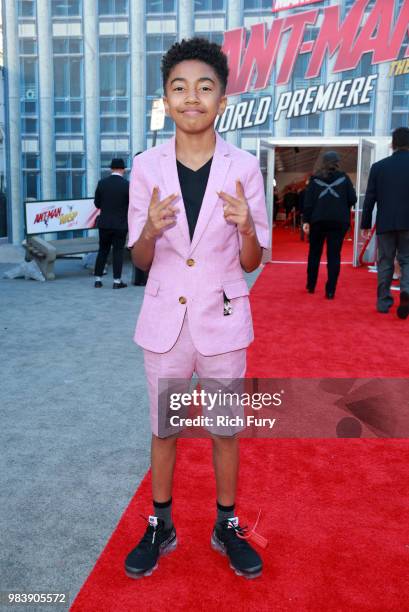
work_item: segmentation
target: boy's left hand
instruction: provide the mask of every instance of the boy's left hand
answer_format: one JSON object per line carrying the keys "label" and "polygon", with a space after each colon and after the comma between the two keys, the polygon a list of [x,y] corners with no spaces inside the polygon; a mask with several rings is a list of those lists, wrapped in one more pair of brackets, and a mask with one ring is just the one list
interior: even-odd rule
{"label": "boy's left hand", "polygon": [[243,186],[239,180],[236,180],[236,198],[222,191],[218,192],[217,193],[224,203],[223,207],[225,220],[236,224],[239,232],[243,235],[251,235],[255,233],[254,223],[250,211],[244,192]]}

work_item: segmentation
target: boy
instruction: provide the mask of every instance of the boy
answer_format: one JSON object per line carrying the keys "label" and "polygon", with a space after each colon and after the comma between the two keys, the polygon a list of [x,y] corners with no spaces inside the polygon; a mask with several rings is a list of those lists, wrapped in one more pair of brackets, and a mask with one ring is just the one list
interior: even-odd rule
{"label": "boy", "polygon": [[[176,454],[176,435],[164,437],[158,415],[158,380],[167,378],[190,379],[195,371],[200,378],[243,378],[246,370],[246,349],[254,337],[246,282],[241,269],[250,272],[259,267],[263,247],[269,247],[269,232],[265,205],[263,179],[255,157],[228,144],[214,132],[215,116],[223,114],[227,103],[225,92],[228,74],[227,59],[219,46],[204,39],[194,38],[173,45],[162,60],[165,111],[176,123],[176,136],[166,143],[148,150],[134,160],[130,184],[129,239],[134,264],[141,269],[150,269],[143,303],[136,327],[135,340],[143,349],[151,410],[152,441],[151,458],[153,509],[145,535],[126,558],[125,569],[128,576],[135,578],[152,573],[160,556],[176,547],[176,533],[171,517],[172,483]],[[211,539],[212,547],[229,557],[231,567],[239,574],[249,577],[261,575],[262,562],[256,551],[239,535],[243,534],[234,511],[238,466],[238,438],[212,435],[217,497],[217,518]]]}

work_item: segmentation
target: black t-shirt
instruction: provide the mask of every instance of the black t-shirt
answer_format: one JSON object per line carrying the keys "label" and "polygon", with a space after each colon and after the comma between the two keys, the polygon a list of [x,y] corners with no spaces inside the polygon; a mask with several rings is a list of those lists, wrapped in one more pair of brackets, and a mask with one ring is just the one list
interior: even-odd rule
{"label": "black t-shirt", "polygon": [[207,184],[213,158],[210,158],[202,167],[195,171],[185,166],[177,160],[177,166],[179,181],[181,189],[181,194],[184,202],[189,229],[190,239],[192,240],[194,232],[200,211]]}

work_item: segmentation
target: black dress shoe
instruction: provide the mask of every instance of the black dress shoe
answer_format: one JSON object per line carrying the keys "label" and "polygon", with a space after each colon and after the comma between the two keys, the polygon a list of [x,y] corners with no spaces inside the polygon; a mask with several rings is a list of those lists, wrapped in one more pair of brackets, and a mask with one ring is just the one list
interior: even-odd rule
{"label": "black dress shoe", "polygon": [[326,292],[326,299],[334,299],[335,295],[335,293],[331,292]]}
{"label": "black dress shoe", "polygon": [[404,291],[400,293],[400,303],[397,309],[397,316],[401,319],[405,319],[408,317],[409,313],[409,293],[408,293]]}
{"label": "black dress shoe", "polygon": [[95,281],[94,286],[96,288],[101,288],[103,286],[101,281]]}
{"label": "black dress shoe", "polygon": [[122,282],[118,283],[113,283],[113,289],[119,289],[126,288],[127,286],[127,284]]}
{"label": "black dress shoe", "polygon": [[312,287],[307,285],[306,288],[308,292],[308,293],[313,294],[314,294],[315,290],[315,287]]}

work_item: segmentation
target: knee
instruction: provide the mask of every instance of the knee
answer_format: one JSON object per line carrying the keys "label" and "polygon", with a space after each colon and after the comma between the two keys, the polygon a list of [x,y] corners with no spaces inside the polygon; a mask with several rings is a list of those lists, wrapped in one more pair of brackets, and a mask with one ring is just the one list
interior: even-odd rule
{"label": "knee", "polygon": [[176,445],[177,441],[177,434],[172,435],[167,437],[160,437],[153,433],[152,434],[152,444],[156,446],[159,446],[163,448],[168,447],[166,448],[171,448]]}
{"label": "knee", "polygon": [[226,448],[230,448],[238,444],[238,439],[235,433],[231,436],[220,436],[215,434],[211,434],[212,444],[213,444],[213,448],[222,450]]}

